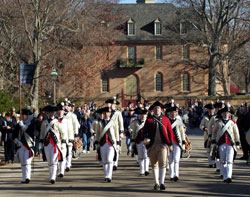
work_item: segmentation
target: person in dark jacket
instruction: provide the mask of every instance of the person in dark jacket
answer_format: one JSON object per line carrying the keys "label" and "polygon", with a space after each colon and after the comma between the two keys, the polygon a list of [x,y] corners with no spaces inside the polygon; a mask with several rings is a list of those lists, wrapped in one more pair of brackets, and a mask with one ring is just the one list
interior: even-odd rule
{"label": "person in dark jacket", "polygon": [[90,144],[92,135],[90,129],[91,129],[92,121],[89,117],[90,116],[86,113],[85,112],[81,121],[81,127],[80,129],[82,133],[83,141],[83,153],[89,153],[90,151]]}
{"label": "person in dark jacket", "polygon": [[11,162],[14,163],[14,148],[15,148],[13,139],[12,138],[13,133],[14,129],[14,124],[11,119],[11,117],[9,113],[6,113],[5,118],[3,121],[2,127],[3,135],[4,146],[5,162],[8,163],[9,163],[11,159]]}

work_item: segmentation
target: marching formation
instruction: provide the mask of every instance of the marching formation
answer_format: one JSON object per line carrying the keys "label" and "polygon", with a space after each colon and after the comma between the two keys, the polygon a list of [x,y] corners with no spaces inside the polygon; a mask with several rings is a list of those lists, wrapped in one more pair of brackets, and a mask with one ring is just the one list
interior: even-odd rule
{"label": "marching formation", "polygon": [[[190,157],[191,145],[186,133],[187,128],[186,121],[183,117],[183,111],[173,100],[164,104],[159,101],[154,102],[150,106],[148,103],[142,104],[140,103],[136,106],[129,102],[127,109],[121,111],[116,108],[119,104],[116,98],[106,100],[104,107],[98,108],[94,105],[86,106],[82,108],[74,109],[74,105],[67,99],[63,102],[56,105],[47,105],[41,109],[39,114],[33,113],[28,109],[22,109],[20,117],[7,113],[1,121],[1,131],[4,141],[5,154],[6,164],[10,161],[14,162],[14,155],[16,155],[16,161],[20,162],[22,171],[22,183],[27,184],[31,181],[31,166],[34,156],[42,157],[44,162],[48,162],[48,176],[51,184],[55,184],[57,178],[63,178],[66,172],[70,172],[72,165],[72,156],[77,157],[76,152],[81,141],[83,146],[82,153],[89,153],[91,146],[97,153],[97,157],[99,161],[99,165],[103,167],[104,181],[108,183],[112,182],[112,177],[113,171],[119,170],[119,156],[121,153],[121,139],[126,136],[127,155],[134,157],[136,154],[136,161],[139,167],[138,171],[138,175],[147,177],[150,173],[149,167],[151,166],[154,179],[154,190],[165,190],[166,171],[169,170],[169,180],[176,182],[180,179],[180,159],[187,153]],[[249,116],[248,108],[245,104],[243,111],[235,122],[235,110],[227,103],[226,105],[222,100],[215,103],[204,104],[202,116],[200,118],[199,127],[204,133],[204,145],[208,160],[208,167],[215,168],[226,183],[232,183],[233,163],[237,152],[240,148],[241,143],[248,143],[250,133]],[[244,144],[243,155],[244,159],[248,160],[249,156],[249,144]]]}

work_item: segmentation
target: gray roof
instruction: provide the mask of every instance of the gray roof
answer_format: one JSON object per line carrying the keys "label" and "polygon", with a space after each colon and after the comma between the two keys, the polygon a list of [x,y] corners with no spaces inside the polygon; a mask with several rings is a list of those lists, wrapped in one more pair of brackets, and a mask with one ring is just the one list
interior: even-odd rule
{"label": "gray roof", "polygon": [[[194,18],[194,14],[191,9],[183,8],[178,8],[171,4],[163,3],[165,4],[153,4],[114,4],[113,7],[116,11],[116,12],[121,13],[121,24],[116,28],[122,31],[119,37],[115,40],[119,43],[149,43],[165,43],[182,42],[197,41],[201,39],[197,31],[191,23],[187,22]],[[135,36],[127,36],[127,22],[130,18],[135,21]],[[162,35],[154,35],[154,21],[158,18],[162,23]],[[188,33],[185,35],[180,35],[180,22],[185,21],[188,26]]]}

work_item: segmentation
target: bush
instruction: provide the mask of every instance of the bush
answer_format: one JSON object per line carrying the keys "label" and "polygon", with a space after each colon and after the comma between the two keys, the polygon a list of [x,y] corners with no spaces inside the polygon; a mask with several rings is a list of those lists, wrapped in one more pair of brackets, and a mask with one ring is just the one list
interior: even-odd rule
{"label": "bush", "polygon": [[0,112],[9,112],[11,107],[13,106],[17,109],[18,104],[15,101],[10,94],[7,93],[1,90],[0,91]]}

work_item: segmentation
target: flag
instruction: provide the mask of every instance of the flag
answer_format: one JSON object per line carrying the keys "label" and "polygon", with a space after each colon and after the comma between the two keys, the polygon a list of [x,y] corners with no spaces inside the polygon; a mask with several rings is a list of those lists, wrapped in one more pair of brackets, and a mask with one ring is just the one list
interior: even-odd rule
{"label": "flag", "polygon": [[20,78],[21,84],[32,84],[35,71],[36,67],[36,65],[34,64],[20,64]]}

